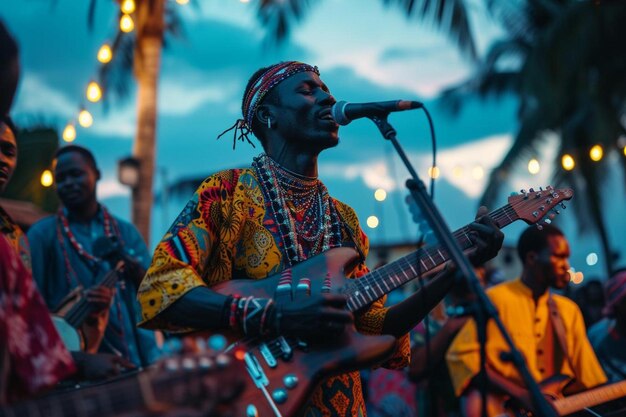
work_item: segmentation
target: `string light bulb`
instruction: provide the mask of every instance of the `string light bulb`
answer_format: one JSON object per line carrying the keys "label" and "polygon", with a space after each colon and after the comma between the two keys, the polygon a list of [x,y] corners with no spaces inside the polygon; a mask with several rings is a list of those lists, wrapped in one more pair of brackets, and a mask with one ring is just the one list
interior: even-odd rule
{"label": "string light bulb", "polygon": [[82,109],[79,113],[78,117],[78,121],[80,125],[84,128],[88,128],[92,126],[93,122],[93,117],[90,112],[85,109]]}
{"label": "string light bulb", "polygon": [[590,155],[591,160],[597,162],[601,160],[603,156],[603,149],[601,145],[597,144],[592,147],[589,152],[589,157]]}
{"label": "string light bulb", "polygon": [[366,223],[368,226],[369,227],[373,229],[379,226],[379,218],[373,215],[367,218]]}
{"label": "string light bulb", "polygon": [[432,166],[434,167],[429,167],[428,172],[429,177],[433,179],[437,179],[440,175],[440,171],[438,167],[436,166]]}
{"label": "string light bulb", "polygon": [[131,16],[127,14],[123,14],[120,19],[119,24],[120,30],[125,33],[133,32],[135,24]]}
{"label": "string light bulb", "polygon": [[472,169],[472,177],[477,180],[481,180],[484,176],[484,170],[482,166],[478,165]]}
{"label": "string light bulb", "polygon": [[135,11],[136,7],[135,2],[134,0],[123,0],[121,4],[121,11],[125,14],[131,14]]}
{"label": "string light bulb", "polygon": [[66,142],[73,142],[76,138],[76,130],[73,124],[72,123],[68,123],[64,129],[62,135],[63,140]]}
{"label": "string light bulb", "polygon": [[98,52],[97,57],[98,61],[104,64],[109,63],[112,59],[112,51],[111,47],[107,44],[103,44],[105,45],[102,45]]}
{"label": "string light bulb", "polygon": [[574,169],[575,165],[575,161],[573,157],[572,156],[568,154],[564,154],[561,159],[562,168],[563,167],[566,171],[570,171]]}
{"label": "string light bulb", "polygon": [[53,176],[50,170],[47,169],[42,172],[40,179],[40,182],[42,186],[46,187],[50,187],[53,183]]}
{"label": "string light bulb", "polygon": [[97,102],[101,99],[102,95],[102,92],[100,87],[95,81],[91,81],[88,85],[86,95],[87,99],[91,102]]}
{"label": "string light bulb", "polygon": [[385,190],[381,188],[380,188],[376,190],[374,194],[375,200],[381,202],[385,200],[387,196],[387,194]]}
{"label": "string light bulb", "polygon": [[538,160],[534,158],[530,160],[528,164],[528,169],[529,173],[534,175],[540,172],[540,165]]}

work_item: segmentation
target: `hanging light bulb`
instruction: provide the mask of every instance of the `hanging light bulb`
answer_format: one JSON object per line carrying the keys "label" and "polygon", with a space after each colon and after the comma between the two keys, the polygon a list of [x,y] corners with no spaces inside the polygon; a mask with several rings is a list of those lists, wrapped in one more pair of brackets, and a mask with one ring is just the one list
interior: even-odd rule
{"label": "hanging light bulb", "polygon": [[528,164],[528,172],[534,175],[540,172],[540,165],[538,160],[534,158],[530,160]]}
{"label": "hanging light bulb", "polygon": [[438,167],[434,166],[433,167],[429,167],[428,172],[429,177],[433,179],[437,179],[440,175],[440,171]]}
{"label": "hanging light bulb", "polygon": [[134,22],[131,16],[127,14],[123,14],[121,17],[119,22],[120,30],[125,33],[128,33],[134,30]]}
{"label": "hanging light bulb", "polygon": [[136,9],[135,2],[134,0],[123,0],[121,4],[121,9],[122,13],[127,14],[132,14],[135,10]]}
{"label": "hanging light bulb", "polygon": [[68,123],[64,129],[62,135],[63,140],[67,142],[71,142],[75,140],[76,138],[76,131],[74,126],[73,123]]}
{"label": "hanging light bulb", "polygon": [[369,227],[373,229],[379,226],[379,218],[373,215],[367,218],[366,223],[368,226]]}
{"label": "hanging light bulb", "polygon": [[181,5],[185,5],[189,3],[189,0],[176,0],[177,3]]}
{"label": "hanging light bulb", "polygon": [[112,57],[112,52],[111,47],[107,44],[103,44],[105,45],[102,45],[98,52],[97,57],[98,61],[104,64],[105,64],[111,61]]}
{"label": "hanging light bulb", "polygon": [[79,112],[78,119],[79,125],[85,128],[89,128],[93,123],[93,118],[90,112],[85,109],[83,109]]}
{"label": "hanging light bulb", "polygon": [[484,170],[482,166],[478,165],[472,169],[472,177],[477,180],[481,180],[484,176]]}
{"label": "hanging light bulb", "polygon": [[596,162],[600,161],[602,159],[603,155],[603,149],[601,145],[594,145],[590,150],[589,154],[591,159]]}
{"label": "hanging light bulb", "polygon": [[385,200],[387,196],[387,192],[384,189],[380,188],[375,191],[374,196],[377,201],[381,202]]}
{"label": "hanging light bulb", "polygon": [[568,154],[564,154],[562,157],[561,161],[563,169],[567,170],[565,171],[570,171],[574,169],[575,165],[575,161],[573,157],[572,156]]}
{"label": "hanging light bulb", "polygon": [[46,169],[42,173],[40,180],[42,186],[47,187],[51,186],[53,183],[53,176],[50,170]]}
{"label": "hanging light bulb", "polygon": [[102,92],[100,87],[95,81],[91,81],[88,85],[86,94],[87,98],[90,102],[97,102],[101,99],[102,95]]}

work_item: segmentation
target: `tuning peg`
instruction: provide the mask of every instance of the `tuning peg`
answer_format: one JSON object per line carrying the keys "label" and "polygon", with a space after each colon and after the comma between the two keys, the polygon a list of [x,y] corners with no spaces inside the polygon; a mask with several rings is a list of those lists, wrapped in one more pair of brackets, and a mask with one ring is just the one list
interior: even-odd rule
{"label": "tuning peg", "polygon": [[553,198],[558,198],[559,197],[558,193],[554,192],[552,195]]}
{"label": "tuning peg", "polygon": [[560,205],[562,209],[566,209],[566,207],[565,203],[561,202],[563,203],[560,203]]}
{"label": "tuning peg", "polygon": [[547,185],[549,186],[546,186],[546,190],[549,191],[553,190],[553,187],[551,185]]}
{"label": "tuning peg", "polygon": [[534,193],[534,188],[530,188],[529,191],[529,193]]}
{"label": "tuning peg", "polygon": [[173,358],[170,358],[165,361],[165,369],[169,370],[170,371],[177,371],[179,368],[179,361]]}
{"label": "tuning peg", "polygon": [[526,190],[525,189],[521,189],[520,192],[520,193],[525,195],[526,194]]}
{"label": "tuning peg", "polygon": [[543,205],[539,207],[540,212],[541,211],[545,211],[545,206]]}
{"label": "tuning peg", "polygon": [[539,188],[540,191],[543,191],[543,187],[541,185]]}
{"label": "tuning peg", "polygon": [[555,208],[554,213],[557,215],[561,214],[560,213],[560,211],[556,209]]}
{"label": "tuning peg", "polygon": [[548,218],[544,220],[545,223],[549,225],[550,223],[551,225],[552,221],[550,218]]}
{"label": "tuning peg", "polygon": [[537,217],[539,216],[539,212],[537,211],[533,211],[532,213],[533,217]]}
{"label": "tuning peg", "polygon": [[541,231],[542,229],[543,231],[543,226],[539,223],[536,224],[537,229]]}
{"label": "tuning peg", "polygon": [[206,357],[201,357],[198,364],[200,368],[204,369],[208,369],[212,368],[213,364],[213,362],[210,358]]}
{"label": "tuning peg", "polygon": [[196,363],[194,359],[189,357],[187,357],[182,360],[182,368],[188,370],[192,370],[196,368]]}

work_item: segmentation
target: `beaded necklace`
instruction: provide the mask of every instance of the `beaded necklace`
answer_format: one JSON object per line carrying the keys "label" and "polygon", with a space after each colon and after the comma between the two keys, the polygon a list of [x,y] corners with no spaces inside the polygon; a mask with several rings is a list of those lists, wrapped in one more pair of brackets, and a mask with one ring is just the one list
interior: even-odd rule
{"label": "beaded necklace", "polygon": [[[283,247],[290,265],[294,265],[310,256],[321,253],[341,243],[341,229],[338,214],[323,183],[314,177],[307,177],[288,170],[277,163],[267,155],[263,154],[254,159],[253,166],[259,177],[261,186],[274,215],[283,243]],[[303,243],[311,250],[306,255]]]}

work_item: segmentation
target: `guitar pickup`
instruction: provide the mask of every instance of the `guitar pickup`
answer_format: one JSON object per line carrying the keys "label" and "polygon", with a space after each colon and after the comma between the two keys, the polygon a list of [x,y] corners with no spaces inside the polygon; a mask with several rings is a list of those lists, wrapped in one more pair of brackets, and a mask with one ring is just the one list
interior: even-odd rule
{"label": "guitar pickup", "polygon": [[261,354],[270,368],[274,368],[277,366],[277,362],[275,358],[267,344],[263,343],[262,342],[259,346],[259,350]]}
{"label": "guitar pickup", "polygon": [[291,347],[284,337],[282,337],[282,336],[278,338],[278,342],[281,349],[283,358],[286,360],[292,359],[291,358],[293,354],[293,351]]}
{"label": "guitar pickup", "polygon": [[244,356],[244,361],[246,365],[248,371],[258,389],[269,385],[269,381],[258,361],[253,355],[248,352]]}

